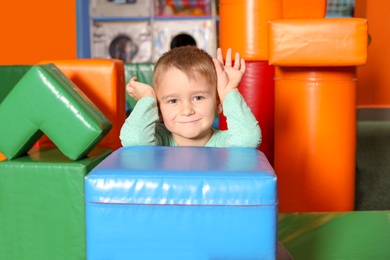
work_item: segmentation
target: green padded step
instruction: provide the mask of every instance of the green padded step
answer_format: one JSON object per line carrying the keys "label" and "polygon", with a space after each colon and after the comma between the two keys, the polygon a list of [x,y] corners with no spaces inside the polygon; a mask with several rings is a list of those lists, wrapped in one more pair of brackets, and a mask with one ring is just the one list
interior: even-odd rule
{"label": "green padded step", "polygon": [[0,66],[0,105],[2,102],[8,94],[17,83],[31,67],[32,66],[26,65],[16,65],[12,66]]}
{"label": "green padded step", "polygon": [[104,148],[95,148],[84,159],[77,161],[72,161],[66,157],[56,148],[32,148],[27,156],[7,161],[0,162],[0,259],[32,260],[31,259],[86,260],[86,236],[84,192],[84,178],[94,167],[110,154],[111,150]]}
{"label": "green padded step", "polygon": [[309,213],[280,213],[278,224],[278,239],[289,251],[295,259],[322,260],[345,259],[357,260],[378,259],[390,259],[390,211],[352,211],[349,212]]}
{"label": "green padded step", "polygon": [[62,152],[69,158],[73,160],[80,159],[93,149],[98,142],[106,135],[113,125],[96,106],[53,64],[32,66],[27,72],[17,83],[2,102],[0,108],[0,121],[2,126],[0,130],[0,151],[9,159],[16,158],[27,153],[41,136],[45,133]]}

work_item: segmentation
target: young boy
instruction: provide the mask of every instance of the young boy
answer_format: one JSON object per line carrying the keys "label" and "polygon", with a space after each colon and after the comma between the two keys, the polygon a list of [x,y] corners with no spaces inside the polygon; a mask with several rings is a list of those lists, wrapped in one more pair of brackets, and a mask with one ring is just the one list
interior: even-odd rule
{"label": "young boy", "polygon": [[[120,137],[123,146],[146,145],[175,146],[241,147],[258,148],[261,142],[261,131],[257,121],[237,89],[246,69],[244,59],[240,59],[240,54],[236,53],[233,67],[231,56],[232,49],[227,49],[226,60],[224,65],[221,48],[217,49],[217,58],[212,58],[208,53],[194,46],[186,46],[173,48],[162,56],[156,63],[153,74],[153,87],[136,81],[136,77],[132,78],[126,88],[129,95],[138,101],[134,109],[126,120],[121,130]],[[223,131],[211,128],[217,112],[221,114],[222,108],[227,119],[228,130]],[[277,259],[293,259],[285,247],[278,241],[277,248]]]}
{"label": "young boy", "polygon": [[[156,63],[153,74],[153,87],[136,81],[136,77],[132,77],[125,90],[138,102],[122,127],[120,137],[123,146],[148,145],[175,146],[241,147],[258,148],[261,142],[261,131],[257,121],[238,90],[239,84],[246,70],[245,62],[236,52],[234,64],[232,64],[232,50],[228,48],[224,64],[221,48],[217,49],[217,58],[213,58],[206,52],[194,46],[175,47],[164,54]],[[222,113],[222,108],[227,119],[228,130],[218,130],[212,128],[216,113]]]}

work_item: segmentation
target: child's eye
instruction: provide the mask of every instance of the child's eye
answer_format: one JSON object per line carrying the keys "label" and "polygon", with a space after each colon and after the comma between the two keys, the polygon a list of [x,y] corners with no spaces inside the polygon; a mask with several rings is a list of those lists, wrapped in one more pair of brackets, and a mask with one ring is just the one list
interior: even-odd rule
{"label": "child's eye", "polygon": [[177,99],[172,99],[168,100],[169,105],[170,104],[174,104],[177,103]]}
{"label": "child's eye", "polygon": [[195,101],[199,101],[204,99],[204,97],[202,96],[196,96],[193,98]]}

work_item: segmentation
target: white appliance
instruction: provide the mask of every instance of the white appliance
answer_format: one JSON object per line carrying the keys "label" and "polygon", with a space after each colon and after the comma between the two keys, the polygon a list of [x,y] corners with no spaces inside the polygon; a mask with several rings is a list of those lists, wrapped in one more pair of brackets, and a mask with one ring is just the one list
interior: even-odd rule
{"label": "white appliance", "polygon": [[171,49],[172,43],[179,42],[183,44],[182,40],[189,41],[189,45],[191,45],[195,42],[196,46],[204,50],[214,57],[216,53],[216,35],[215,22],[211,19],[202,19],[198,18],[190,19],[192,18],[186,19],[181,18],[179,19],[155,19],[153,26],[153,32],[154,42],[153,47],[154,49],[152,61],[156,62],[161,55]]}
{"label": "white appliance", "polygon": [[113,58],[120,59],[126,62],[140,63],[145,62],[151,62],[153,49],[152,44],[152,37],[150,21],[134,21],[118,22],[114,21],[108,22],[94,22],[93,25],[91,47],[91,54],[92,58]]}

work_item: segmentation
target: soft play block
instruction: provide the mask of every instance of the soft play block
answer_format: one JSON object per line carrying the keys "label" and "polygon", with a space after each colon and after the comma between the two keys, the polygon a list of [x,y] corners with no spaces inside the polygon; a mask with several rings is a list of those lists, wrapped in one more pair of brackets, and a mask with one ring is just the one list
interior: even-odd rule
{"label": "soft play block", "polygon": [[0,151],[9,159],[16,158],[26,153],[44,133],[48,136],[67,157],[73,160],[80,159],[93,149],[98,142],[103,138],[112,127],[111,123],[89,99],[53,64],[46,65],[35,65],[19,80],[1,104],[0,109],[0,121],[2,126],[0,130]]}
{"label": "soft play block", "polygon": [[86,158],[76,161],[72,161],[66,157],[56,148],[32,148],[26,156],[11,160],[0,162],[0,259],[56,259],[60,260],[79,259],[86,259],[86,252],[84,186],[84,178],[86,174],[112,152],[106,148],[96,148],[89,153]]}
{"label": "soft play block", "polygon": [[366,63],[367,57],[367,20],[359,18],[325,18],[323,19],[295,19],[273,20],[269,22],[269,63],[278,66],[354,66]]}
{"label": "soft play block", "polygon": [[356,158],[356,107],[355,103],[356,81],[356,67],[320,67],[316,68],[306,67],[276,67],[275,74],[275,81],[274,168],[279,179],[279,212],[303,212],[348,211],[354,209]]}
{"label": "soft play block", "polygon": [[277,180],[273,170],[263,153],[255,149],[237,148],[183,147],[140,146],[120,148],[108,157],[86,176],[85,187],[87,238],[87,259],[275,259],[276,249],[277,191]]}
{"label": "soft play block", "polygon": [[2,102],[8,94],[16,84],[24,75],[31,67],[32,66],[26,65],[16,65],[12,66],[0,66],[0,105]]}
{"label": "soft play block", "polygon": [[390,211],[359,211],[337,212],[329,212],[319,213],[315,212],[301,213],[287,213],[279,214],[279,227],[278,236],[279,240],[289,251],[295,259],[314,259],[318,260],[341,259],[389,259],[390,255]]}
{"label": "soft play block", "polygon": [[[72,59],[70,60],[52,60],[39,62],[42,64],[53,64],[82,91],[107,118],[112,124],[112,129],[102,139],[96,146],[108,148],[115,150],[122,146],[119,138],[120,130],[126,118],[125,84],[124,65],[123,61],[116,59]],[[39,140],[39,146],[49,146],[47,137],[45,136]]]}

